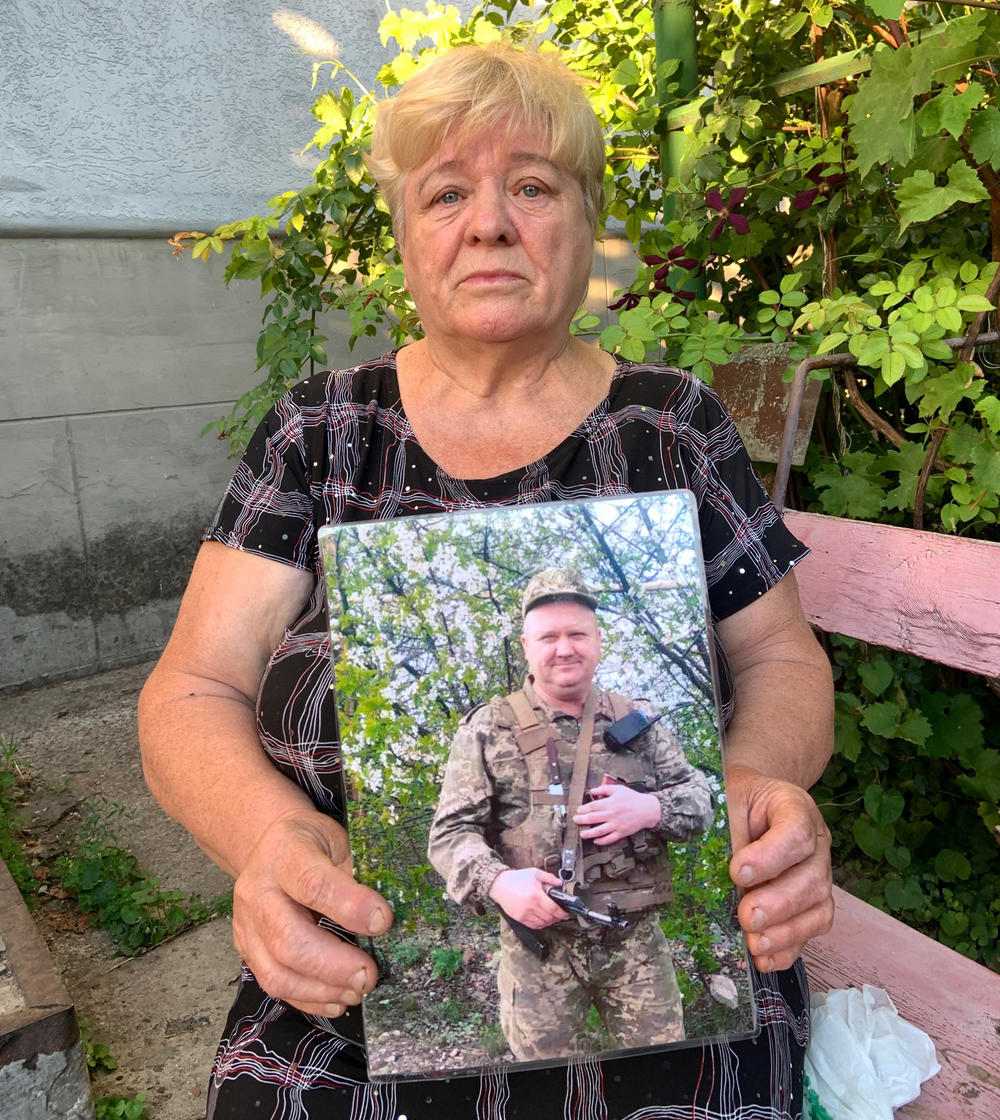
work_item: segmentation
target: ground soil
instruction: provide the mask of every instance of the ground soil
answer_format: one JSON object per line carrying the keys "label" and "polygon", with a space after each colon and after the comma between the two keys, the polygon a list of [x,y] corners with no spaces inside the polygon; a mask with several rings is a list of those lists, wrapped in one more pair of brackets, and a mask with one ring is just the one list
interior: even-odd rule
{"label": "ground soil", "polygon": [[[145,1091],[151,1120],[197,1120],[202,1117],[209,1070],[233,995],[239,964],[228,920],[218,918],[134,959],[118,956],[106,933],[91,927],[56,889],[43,887],[34,916],[93,1041],[107,1045],[119,1068],[97,1074],[94,1094],[130,1096]],[[230,879],[204,856],[182,828],[169,819],[152,800],[142,779],[134,712],[138,693],[151,665],[142,665],[0,698],[0,734],[18,744],[16,757],[31,781],[23,813],[28,827],[27,855],[44,868],[55,854],[60,833],[75,824],[86,801],[104,798],[126,810],[115,819],[118,843],[135,851],[143,870],[164,880],[162,886],[210,898],[231,886]]]}

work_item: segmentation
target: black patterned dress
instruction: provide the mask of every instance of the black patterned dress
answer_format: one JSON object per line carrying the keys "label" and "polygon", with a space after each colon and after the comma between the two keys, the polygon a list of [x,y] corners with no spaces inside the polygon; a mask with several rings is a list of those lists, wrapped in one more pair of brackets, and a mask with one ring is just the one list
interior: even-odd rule
{"label": "black patterned dress", "polygon": [[[310,794],[316,806],[342,822],[339,749],[322,575],[315,530],[321,525],[510,504],[528,504],[687,487],[696,495],[712,617],[718,621],[741,609],[769,590],[807,551],[787,531],[756,477],[735,428],[717,397],[699,381],[678,369],[618,361],[607,398],[548,455],[524,468],[487,480],[455,480],[426,456],[413,434],[400,401],[394,354],[351,369],[318,374],[291,389],[261,422],[204,538],[315,573],[315,591],[301,618],[285,633],[264,674],[258,701],[258,730],[264,749],[277,767]],[[494,1070],[479,1077],[373,1084],[367,1081],[358,1008],[333,1021],[306,1016],[264,993],[246,967],[211,1074],[209,1120],[626,1120],[785,1120],[801,1114],[802,1061],[808,1034],[808,998],[801,963],[787,972],[753,976],[760,1026],[757,1037],[543,1070]],[[731,714],[731,683],[723,652],[721,665],[724,719]]]}

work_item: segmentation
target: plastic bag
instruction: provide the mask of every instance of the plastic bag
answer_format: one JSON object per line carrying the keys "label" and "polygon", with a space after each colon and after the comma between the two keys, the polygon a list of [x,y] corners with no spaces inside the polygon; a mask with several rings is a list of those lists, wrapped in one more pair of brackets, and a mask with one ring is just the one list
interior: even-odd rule
{"label": "plastic bag", "polygon": [[814,1093],[826,1114],[836,1120],[892,1120],[893,1110],[917,1098],[922,1082],[940,1071],[933,1042],[925,1032],[902,1019],[886,991],[866,985],[861,989],[838,989],[812,996],[811,1035],[805,1059],[806,1087]]}

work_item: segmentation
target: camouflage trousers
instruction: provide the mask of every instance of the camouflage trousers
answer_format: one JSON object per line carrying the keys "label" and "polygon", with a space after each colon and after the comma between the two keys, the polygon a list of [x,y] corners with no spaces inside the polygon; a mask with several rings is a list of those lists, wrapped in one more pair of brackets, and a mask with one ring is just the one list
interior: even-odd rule
{"label": "camouflage trousers", "polygon": [[629,930],[622,932],[592,927],[581,929],[574,919],[541,931],[550,948],[544,961],[523,946],[505,923],[501,923],[499,981],[501,1027],[516,1059],[526,1061],[592,1052],[595,1044],[586,1037],[586,1023],[593,1004],[611,1040],[611,1049],[630,1049],[684,1040],[683,1008],[670,953],[659,924],[656,907],[635,919]]}

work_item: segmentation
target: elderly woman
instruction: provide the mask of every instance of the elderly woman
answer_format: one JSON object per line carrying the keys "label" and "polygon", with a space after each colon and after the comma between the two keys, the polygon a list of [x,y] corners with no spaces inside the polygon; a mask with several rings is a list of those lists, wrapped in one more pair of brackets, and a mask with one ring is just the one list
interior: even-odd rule
{"label": "elderly woman", "polygon": [[[605,153],[598,122],[571,74],[551,57],[501,44],[455,48],[411,79],[396,98],[380,107],[370,163],[393,215],[407,280],[425,332],[421,340],[355,368],[316,375],[287,392],[261,424],[205,537],[170,642],[142,694],[141,731],[146,776],[156,797],[235,878],[233,934],[247,967],[212,1073],[208,1114],[215,1117],[434,1118],[599,1116],[783,1116],[797,1115],[807,1022],[799,950],[832,922],[828,834],[805,788],[820,775],[832,747],[830,670],[800,611],[792,567],[805,550],[785,529],[754,475],[733,426],[714,394],[680,370],[624,361],[570,335],[569,325],[586,292],[602,198]],[[377,981],[375,962],[316,918],[360,934],[381,934],[393,920],[387,901],[352,878],[340,796],[337,732],[316,529],[323,523],[674,488],[689,487],[697,497],[715,631],[722,646],[728,792],[735,852],[731,865],[758,990],[762,1030],[754,1040],[623,1058],[608,1065],[494,1073],[488,1079],[367,1084],[357,1005]]]}

